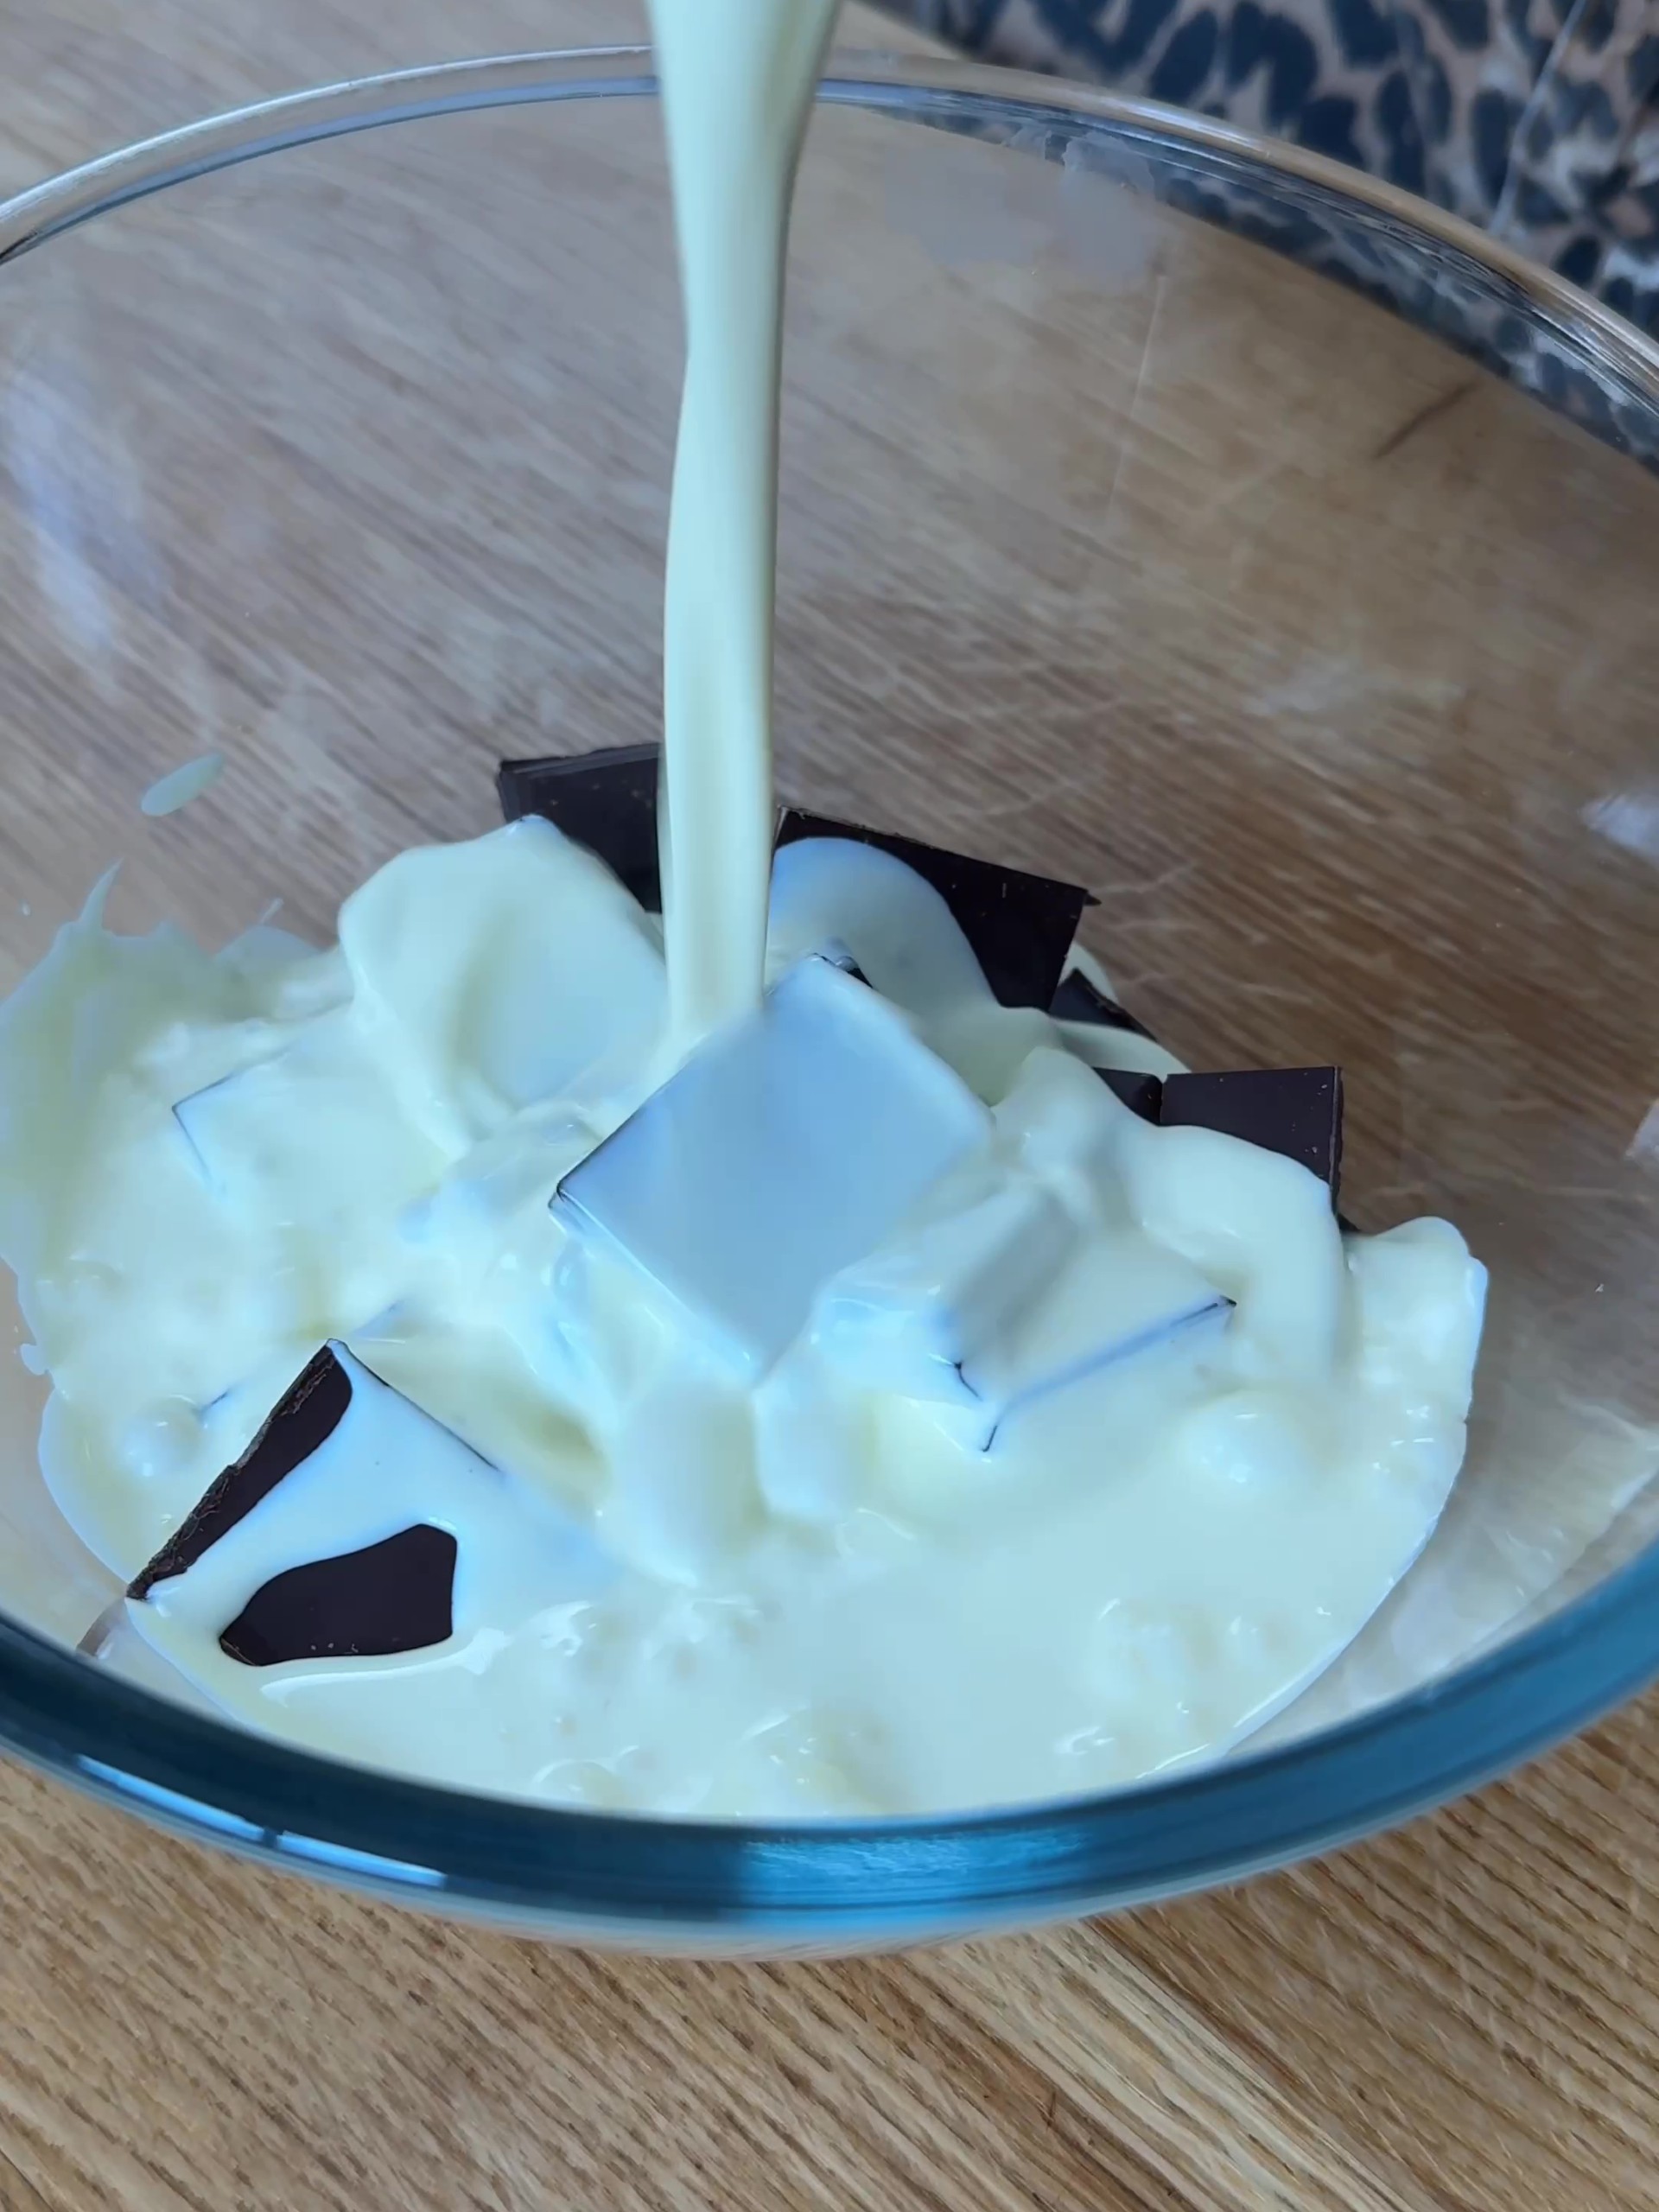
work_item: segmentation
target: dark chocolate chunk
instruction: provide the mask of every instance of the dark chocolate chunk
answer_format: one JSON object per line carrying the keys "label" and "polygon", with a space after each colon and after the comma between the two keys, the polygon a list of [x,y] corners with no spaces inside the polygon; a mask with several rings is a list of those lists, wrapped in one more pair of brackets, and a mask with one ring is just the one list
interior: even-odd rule
{"label": "dark chocolate chunk", "polygon": [[1054,995],[1083,912],[1093,901],[1091,893],[1079,887],[940,849],[912,838],[787,808],[781,814],[777,842],[780,846],[810,838],[846,838],[885,850],[910,867],[942,894],[979,962],[995,996],[1005,1006],[1048,1007]]}
{"label": "dark chocolate chunk", "polygon": [[1048,1011],[1057,1020],[1124,1030],[1151,1039],[1153,1033],[1119,1003],[1098,989],[1081,969],[1073,969],[1065,976],[1055,993]]}
{"label": "dark chocolate chunk", "polygon": [[[1069,970],[1057,988],[1049,1010],[1054,1019],[1100,1027],[1121,1030],[1152,1039],[1150,1033],[1114,1000],[1098,989],[1079,969]],[[1096,1071],[1122,1101],[1143,1119],[1156,1125],[1161,1117],[1162,1086],[1160,1077],[1134,1071],[1097,1067]]]}
{"label": "dark chocolate chunk", "polygon": [[[226,1655],[251,1666],[268,1666],[287,1660],[383,1655],[423,1649],[448,1638],[457,1541],[442,1529],[420,1522],[386,1539],[288,1568],[264,1582],[219,1638]],[[159,1584],[184,1574],[332,1438],[348,1416],[371,1423],[382,1400],[425,1424],[429,1420],[337,1346],[319,1351],[283,1397],[245,1453],[218,1476],[181,1528],[128,1586],[127,1598],[142,1602]],[[365,1399],[353,1416],[357,1382],[363,1380],[375,1403]],[[475,1456],[452,1437],[454,1452],[470,1465]]]}
{"label": "dark chocolate chunk", "polygon": [[302,1370],[239,1459],[219,1473],[180,1528],[129,1586],[127,1597],[141,1601],[156,1583],[184,1573],[286,1478],[321,1447],[343,1419],[353,1399],[350,1378],[330,1349],[324,1347]]}
{"label": "dark chocolate chunk", "polygon": [[[780,815],[778,844],[810,837],[848,837],[887,851],[916,870],[944,896],[978,958],[995,995],[1004,1005],[1049,1007],[1082,913],[1093,899],[1086,889],[945,850],[916,840],[786,807]],[[647,911],[661,911],[657,821],[659,747],[642,745],[609,748],[585,754],[499,762],[496,782],[505,819],[541,815],[600,856]]]}
{"label": "dark chocolate chunk", "polygon": [[453,1584],[459,1548],[453,1534],[423,1522],[368,1547],[286,1570],[264,1584],[219,1638],[226,1655],[250,1667],[265,1667],[296,1660],[392,1655],[441,1643],[453,1632]]}
{"label": "dark chocolate chunk", "polygon": [[654,744],[612,747],[576,756],[501,761],[496,782],[504,817],[509,822],[533,814],[549,820],[603,861],[647,912],[660,912],[661,899],[657,828],[657,802],[660,748]]}
{"label": "dark chocolate chunk", "polygon": [[1161,1119],[1163,1084],[1157,1077],[1133,1071],[1102,1067],[1096,1070],[1097,1075],[1125,1105],[1146,1122],[1157,1125]]}
{"label": "dark chocolate chunk", "polygon": [[1163,1079],[1162,1126],[1204,1127],[1243,1139],[1299,1161],[1329,1185],[1334,1205],[1338,1191],[1342,1150],[1343,1095],[1341,1071],[1333,1066],[1173,1075]]}

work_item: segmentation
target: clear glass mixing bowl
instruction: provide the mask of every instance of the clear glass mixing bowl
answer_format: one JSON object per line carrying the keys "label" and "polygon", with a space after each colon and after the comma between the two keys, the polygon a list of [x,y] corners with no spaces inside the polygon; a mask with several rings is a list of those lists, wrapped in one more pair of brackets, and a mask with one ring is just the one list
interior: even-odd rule
{"label": "clear glass mixing bowl", "polygon": [[[802,174],[789,315],[781,556],[781,782],[792,797],[1098,886],[1090,942],[1165,1041],[1208,1065],[1340,1060],[1349,1072],[1349,1207],[1363,1226],[1441,1210],[1491,1264],[1494,1288],[1467,1469],[1441,1528],[1408,1580],[1341,1665],[1241,1756],[1111,1796],[982,1816],[767,1829],[571,1814],[463,1795],[295,1753],[121,1678],[72,1649],[118,1586],[51,1514],[35,1465],[43,1385],[11,1357],[0,1382],[0,1740],[134,1809],[278,1863],[554,1934],[684,1948],[828,1948],[963,1931],[1140,1900],[1249,1872],[1353,1836],[1482,1780],[1580,1724],[1659,1669],[1659,1251],[1654,945],[1659,942],[1659,350],[1582,296],[1427,207],[1287,148],[1036,78],[852,57],[831,73]],[[339,898],[395,849],[490,825],[495,758],[642,739],[657,728],[660,573],[679,346],[668,204],[647,57],[626,51],[481,62],[309,93],[185,130],[56,181],[0,211],[0,714],[4,750],[0,982],[11,985],[117,856],[118,927],[173,916],[218,943],[280,897],[288,925],[324,942]],[[162,772],[211,747],[226,773],[183,813],[150,822],[137,801]]]}

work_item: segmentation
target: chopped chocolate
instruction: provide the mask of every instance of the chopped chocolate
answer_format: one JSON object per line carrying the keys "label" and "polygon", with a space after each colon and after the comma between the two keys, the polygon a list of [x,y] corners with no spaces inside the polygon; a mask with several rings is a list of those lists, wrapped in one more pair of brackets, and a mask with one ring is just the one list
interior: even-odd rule
{"label": "chopped chocolate", "polygon": [[1005,1421],[1033,1403],[1189,1339],[1195,1349],[1207,1339],[1204,1324],[1224,1329],[1233,1306],[1197,1268],[1134,1229],[1117,1230],[1080,1247],[1063,1206],[1039,1185],[1016,1180],[962,1210],[906,1231],[833,1279],[815,1307],[811,1344],[819,1360],[873,1390],[891,1391],[934,1408],[945,1428],[975,1450],[988,1451]]}
{"label": "chopped chocolate", "polygon": [[[1093,900],[1086,889],[944,849],[912,838],[786,807],[779,817],[778,844],[818,837],[850,839],[887,851],[913,869],[942,894],[978,959],[996,996],[1005,1005],[1048,1007],[1056,991],[1082,912]],[[605,748],[585,754],[499,762],[496,785],[506,820],[539,814],[595,853],[649,912],[661,911],[657,823],[659,748],[652,744]],[[1119,1026],[1137,1027],[1125,1015]]]}
{"label": "chopped chocolate", "polygon": [[[1017,1349],[1010,1359],[1005,1347],[995,1347],[982,1364],[964,1364],[961,1377],[976,1403],[969,1430],[977,1449],[988,1452],[1007,1421],[1036,1402],[1147,1357],[1182,1349],[1202,1355],[1231,1321],[1235,1302],[1211,1287],[1196,1285],[1185,1301],[1149,1297],[1150,1282],[1136,1281],[1135,1294],[1144,1300],[1147,1317],[1141,1325],[1126,1332],[1106,1325],[1111,1302],[1109,1293],[1090,1304],[1093,1342],[1086,1346],[1079,1340],[1069,1358],[1033,1358],[1033,1347],[1044,1340],[1042,1332],[1033,1330],[1027,1338],[1022,1357]],[[1098,1253],[1081,1255],[1081,1265],[1098,1264]]]}
{"label": "chopped chocolate", "polygon": [[1152,1039],[1152,1033],[1118,1002],[1103,992],[1080,969],[1073,969],[1065,975],[1056,990],[1048,1011],[1055,1020],[1124,1030]]}
{"label": "chopped chocolate", "polygon": [[653,744],[610,747],[581,755],[501,761],[496,782],[504,817],[509,822],[533,814],[545,818],[601,858],[647,912],[660,912],[661,899],[657,825],[659,747]]}
{"label": "chopped chocolate", "polygon": [[1014,1178],[928,1220],[904,1224],[896,1235],[842,1269],[825,1285],[814,1307],[810,1339],[817,1357],[867,1386],[917,1399],[956,1402],[973,1395],[963,1366],[1016,1325],[1021,1315],[1049,1290],[1077,1243],[1076,1226],[1058,1198],[1036,1180]]}
{"label": "chopped chocolate", "polygon": [[1084,911],[1094,899],[1087,890],[1054,880],[940,849],[912,838],[823,817],[794,808],[783,810],[776,842],[780,846],[813,838],[848,838],[885,851],[911,868],[943,896],[977,958],[996,998],[1007,1007],[1050,1007]]}
{"label": "chopped chocolate", "polygon": [[331,1349],[324,1347],[302,1370],[238,1460],[221,1471],[178,1529],[129,1586],[127,1597],[142,1601],[156,1583],[184,1573],[327,1440],[345,1416],[353,1399],[350,1378]]}
{"label": "chopped chocolate", "polygon": [[385,1656],[418,1649],[446,1641],[452,1632],[453,1584],[459,1548],[454,1535],[423,1522],[368,1547],[291,1568],[264,1583],[219,1637],[220,1649],[230,1657],[255,1669],[306,1659]]}
{"label": "chopped chocolate", "polygon": [[989,1111],[888,1002],[826,959],[809,957],[791,969],[768,992],[757,1014],[709,1038],[602,1143],[563,1178],[551,1204],[565,1226],[621,1255],[751,1382],[766,1374],[804,1325],[821,1287],[835,1274],[891,1236],[943,1176],[990,1141]]}
{"label": "chopped chocolate", "polygon": [[[1145,1120],[1165,1126],[1202,1126],[1237,1136],[1299,1161],[1327,1183],[1336,1203],[1341,1164],[1343,1099],[1340,1070],[1327,1067],[1166,1075],[1162,1078],[1101,1066],[1096,1071],[1121,1100]],[[1149,1030],[1077,969],[1068,971],[1055,994],[1049,1011],[1056,1020],[1128,1031],[1155,1042]]]}
{"label": "chopped chocolate", "polygon": [[[1145,1027],[1114,1000],[1100,990],[1081,969],[1073,969],[1065,975],[1056,990],[1049,1011],[1053,1019],[1092,1027],[1121,1030],[1156,1042]],[[1097,1066],[1096,1073],[1132,1111],[1154,1125],[1160,1120],[1163,1085],[1158,1077],[1138,1071]]]}
{"label": "chopped chocolate", "polygon": [[1173,1075],[1163,1079],[1162,1126],[1203,1127],[1236,1136],[1298,1161],[1329,1185],[1334,1205],[1338,1190],[1342,1152],[1343,1088],[1340,1070],[1328,1066]]}
{"label": "chopped chocolate", "polygon": [[1158,1077],[1134,1071],[1100,1067],[1095,1072],[1125,1105],[1142,1119],[1157,1126],[1162,1115],[1163,1084]]}
{"label": "chopped chocolate", "polygon": [[[283,1534],[278,1488],[341,1432],[328,1472],[335,1544],[320,1558],[294,1558],[259,1586],[238,1614],[218,1632],[221,1650],[241,1663],[261,1668],[289,1660],[386,1655],[426,1649],[449,1637],[458,1544],[454,1536],[411,1510],[410,1527],[365,1544],[361,1537],[385,1523],[384,1481],[400,1466],[437,1465],[446,1496],[464,1511],[468,1483],[497,1481],[497,1473],[457,1438],[364,1366],[346,1347],[331,1343],[316,1354],[284,1395],[245,1453],[217,1477],[185,1522],[128,1586],[127,1599],[142,1603],[162,1584],[188,1574],[258,1506],[276,1516],[277,1546],[294,1543],[296,1522]],[[311,1541],[302,1492],[297,1529]]]}

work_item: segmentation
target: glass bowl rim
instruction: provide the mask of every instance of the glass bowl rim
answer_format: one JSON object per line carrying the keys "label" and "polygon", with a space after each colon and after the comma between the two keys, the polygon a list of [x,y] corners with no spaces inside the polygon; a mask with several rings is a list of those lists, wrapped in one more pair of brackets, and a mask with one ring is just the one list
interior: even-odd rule
{"label": "glass bowl rim", "polygon": [[[1090,1796],[950,1815],[754,1824],[563,1809],[441,1787],[304,1752],[144,1692],[0,1615],[0,1747],[156,1822],[276,1864],[402,1898],[564,1933],[673,1942],[692,1935],[810,1948],[967,1931],[1167,1896],[1274,1866],[1357,1838],[1494,1777],[1586,1724],[1659,1673],[1659,1545],[1654,1545],[1541,1623],[1407,1695],[1290,1745]],[[346,80],[213,115],[69,169],[0,204],[0,265],[105,213],[194,178],[298,146],[442,114],[577,99],[655,95],[649,48],[622,46],[490,56]],[[1599,302],[1445,211],[1325,158],[1179,111],[1046,77],[964,62],[836,51],[820,98],[930,119],[970,115],[1098,123],[1131,137],[1223,155],[1308,183],[1483,264],[1659,404],[1659,344]]]}

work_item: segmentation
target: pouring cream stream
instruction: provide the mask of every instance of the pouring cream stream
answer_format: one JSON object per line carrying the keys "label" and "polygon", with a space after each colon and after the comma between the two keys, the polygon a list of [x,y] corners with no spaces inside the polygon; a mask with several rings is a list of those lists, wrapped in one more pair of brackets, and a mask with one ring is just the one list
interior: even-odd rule
{"label": "pouring cream stream", "polygon": [[760,997],[773,827],[771,727],[781,314],[790,206],[799,149],[839,0],[651,0],[675,200],[686,327],[686,363],[669,537],[664,623],[664,774],[667,804],[661,812],[666,945],[675,1044],[683,1051],[714,1027],[754,1011]]}

